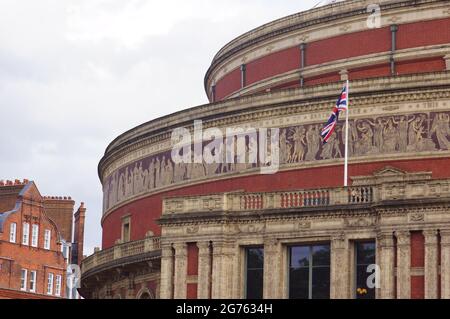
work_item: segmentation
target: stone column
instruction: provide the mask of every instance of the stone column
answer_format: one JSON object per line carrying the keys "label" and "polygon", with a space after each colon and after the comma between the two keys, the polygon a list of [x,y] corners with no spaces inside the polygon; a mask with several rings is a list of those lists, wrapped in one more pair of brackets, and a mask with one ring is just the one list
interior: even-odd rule
{"label": "stone column", "polygon": [[346,299],[350,298],[350,280],[349,276],[350,272],[349,265],[349,252],[348,241],[343,233],[332,237],[331,245],[331,282],[330,280],[331,290],[330,297],[333,299]]}
{"label": "stone column", "polygon": [[231,262],[232,256],[229,245],[223,242],[213,242],[213,258],[212,281],[212,299],[227,299],[231,298],[232,294],[232,279],[233,273],[232,269],[233,263]]}
{"label": "stone column", "polygon": [[187,295],[187,281],[186,283],[187,275],[187,243],[174,243],[175,254],[175,258],[174,281],[174,299],[186,299]]}
{"label": "stone column", "polygon": [[282,298],[281,284],[280,275],[280,264],[282,259],[281,244],[276,240],[267,240],[264,245],[264,270],[263,293],[263,299],[278,299]]}
{"label": "stone column", "polygon": [[423,233],[425,240],[425,270],[424,268],[425,276],[425,299],[438,299],[438,234],[437,230],[424,230]]}
{"label": "stone column", "polygon": [[450,229],[440,230],[441,242],[441,299],[450,299]]}
{"label": "stone column", "polygon": [[410,270],[411,258],[410,235],[410,231],[400,231],[396,232],[397,242],[397,299],[410,299],[411,295],[411,281]]}
{"label": "stone column", "polygon": [[173,250],[171,244],[164,244],[166,245],[161,244],[161,262],[160,297],[162,299],[173,299],[173,278],[174,274],[173,270]]}
{"label": "stone column", "polygon": [[395,275],[394,271],[395,265],[395,249],[393,232],[384,232],[379,234],[377,240],[380,271],[380,288],[376,290],[378,290],[378,297],[381,299],[395,299],[395,284],[394,286]]}
{"label": "stone column", "polygon": [[198,263],[199,267],[198,272],[198,291],[197,295],[198,299],[210,299],[211,270],[211,261],[210,242],[198,242],[197,245],[199,249],[199,258]]}

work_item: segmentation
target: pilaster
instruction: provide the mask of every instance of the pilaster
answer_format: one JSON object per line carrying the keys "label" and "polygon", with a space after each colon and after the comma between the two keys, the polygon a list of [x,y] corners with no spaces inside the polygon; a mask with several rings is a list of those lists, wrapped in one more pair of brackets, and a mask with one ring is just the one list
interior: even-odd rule
{"label": "pilaster", "polygon": [[394,241],[393,232],[385,232],[378,234],[377,242],[377,246],[379,251],[380,281],[380,288],[376,290],[379,292],[377,296],[381,299],[395,299],[395,272],[394,274],[395,262],[394,258],[395,256],[395,248]]}
{"label": "pilaster", "polygon": [[411,260],[410,231],[400,231],[396,232],[397,242],[397,299],[411,299],[411,269],[410,271]]}
{"label": "pilaster", "polygon": [[174,281],[174,299],[186,299],[187,295],[187,285],[186,281],[187,277],[187,243],[174,243],[175,254],[175,258]]}
{"label": "pilaster", "polygon": [[197,294],[198,299],[210,299],[211,271],[211,259],[210,242],[198,242],[197,247],[199,248],[198,275],[198,296]]}

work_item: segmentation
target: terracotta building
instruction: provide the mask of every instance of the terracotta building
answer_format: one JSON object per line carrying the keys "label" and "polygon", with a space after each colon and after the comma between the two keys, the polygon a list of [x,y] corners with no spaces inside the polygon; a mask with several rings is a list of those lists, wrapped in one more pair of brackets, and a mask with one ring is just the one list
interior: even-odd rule
{"label": "terracotta building", "polygon": [[[450,130],[450,6],[447,0],[380,0],[374,8],[373,1],[348,0],[305,11],[271,22],[242,35],[225,45],[215,56],[205,76],[204,84],[209,103],[147,122],[117,137],[107,148],[98,166],[99,177],[103,186],[102,249],[83,260],[81,294],[89,298],[450,298]],[[327,145],[321,142],[320,133],[346,80],[350,81],[349,167],[350,185],[343,188],[344,129],[342,120]],[[183,140],[185,147],[179,154],[194,159],[194,163],[174,161],[173,131],[178,128],[191,133],[194,140]],[[206,161],[204,157],[220,158],[240,140],[245,147],[231,154],[232,161]],[[263,150],[267,157],[256,156],[256,162],[235,160],[250,157],[254,149]],[[261,174],[276,163],[278,159],[279,167],[275,174]],[[231,127],[245,130],[225,137],[226,129]],[[222,134],[221,143],[212,146],[209,142]],[[196,135],[200,124],[193,120],[202,120],[203,135]],[[369,281],[371,272],[377,274],[373,283]]]}
{"label": "terracotta building", "polygon": [[28,298],[32,299],[45,298],[78,298],[76,289],[68,289],[67,284],[67,268],[69,264],[79,264],[79,258],[76,254],[77,251],[82,251],[85,208],[82,203],[75,216],[82,216],[83,221],[74,227],[80,230],[72,237],[73,211],[75,202],[69,197],[43,197],[34,182],[26,180],[22,181],[15,181],[0,181],[0,298]]}

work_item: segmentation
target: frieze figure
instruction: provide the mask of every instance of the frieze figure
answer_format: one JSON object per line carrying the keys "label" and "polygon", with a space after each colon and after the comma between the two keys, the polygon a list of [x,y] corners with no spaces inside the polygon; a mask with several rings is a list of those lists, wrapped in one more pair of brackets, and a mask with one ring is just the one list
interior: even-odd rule
{"label": "frieze figure", "polygon": [[448,138],[450,133],[450,115],[445,113],[440,113],[435,116],[430,133],[435,135],[437,139],[438,145],[440,150],[449,150],[450,148],[450,142]]}
{"label": "frieze figure", "polygon": [[173,182],[173,175],[174,171],[172,163],[173,162],[169,159],[168,159],[164,161],[164,157],[163,156],[163,160],[165,164],[164,169],[164,185],[167,186],[172,184]]}
{"label": "frieze figure", "polygon": [[374,153],[373,140],[373,131],[371,125],[368,121],[365,120],[360,122],[356,121],[353,123],[357,131],[360,135],[360,138],[356,141],[354,145],[354,149],[355,155],[360,156],[372,153]]}
{"label": "frieze figure", "polygon": [[408,143],[408,130],[409,124],[414,120],[414,116],[410,119],[406,116],[401,116],[399,121],[398,121],[393,120],[393,123],[397,125],[399,134],[398,139],[398,150],[401,152],[405,152],[407,151]]}
{"label": "frieze figure", "polygon": [[322,159],[341,158],[342,156],[341,150],[340,147],[340,142],[338,138],[337,139],[337,134],[333,134],[329,139],[327,143],[323,146],[322,151],[320,156]]}
{"label": "frieze figure", "polygon": [[280,132],[280,163],[283,164],[287,163],[288,162],[288,158],[290,157],[288,153],[288,145],[289,143],[287,139],[287,129],[281,129]]}
{"label": "frieze figure", "polygon": [[250,135],[249,140],[247,146],[247,159],[246,157],[247,168],[250,169],[257,165],[258,157],[258,142],[256,137]]}
{"label": "frieze figure", "polygon": [[316,158],[320,148],[320,133],[319,125],[310,125],[306,133],[306,141],[308,149],[304,159],[307,161],[314,161]]}
{"label": "frieze figure", "polygon": [[407,151],[410,152],[431,151],[436,149],[435,144],[431,138],[423,137],[427,135],[427,131],[425,126],[425,122],[427,118],[425,114],[421,114],[414,117],[413,121],[409,124],[408,133],[408,142]]}
{"label": "frieze figure", "polygon": [[386,153],[391,153],[396,152],[398,148],[399,138],[399,134],[398,130],[394,125],[394,118],[392,117],[390,118],[389,118],[383,130],[383,152]]}
{"label": "frieze figure", "polygon": [[155,171],[156,165],[155,158],[153,157],[150,162],[148,171],[149,170],[147,182],[147,189],[153,189],[155,186]]}
{"label": "frieze figure", "polygon": [[374,127],[373,132],[373,144],[374,148],[377,152],[381,152],[382,151],[383,139],[383,131],[385,123],[382,118],[378,118],[375,123],[370,120],[371,119],[367,119],[367,121],[370,125]]}
{"label": "frieze figure", "polygon": [[305,146],[306,144],[305,139],[305,135],[306,129],[303,127],[296,127],[291,130],[291,137],[294,142],[294,150],[292,156],[288,156],[290,157],[290,162],[300,162],[304,160],[305,152]]}
{"label": "frieze figure", "polygon": [[159,157],[156,158],[155,167],[155,188],[159,188],[161,185],[161,162],[159,158]]}
{"label": "frieze figure", "polygon": [[186,172],[186,164],[182,162],[181,162],[174,164],[174,183],[182,182],[185,178]]}

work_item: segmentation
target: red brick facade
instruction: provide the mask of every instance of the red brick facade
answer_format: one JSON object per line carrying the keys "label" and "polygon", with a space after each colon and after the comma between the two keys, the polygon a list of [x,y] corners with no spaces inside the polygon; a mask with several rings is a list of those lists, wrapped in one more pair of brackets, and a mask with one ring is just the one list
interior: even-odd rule
{"label": "red brick facade", "polygon": [[[390,51],[391,47],[391,32],[389,27],[350,33],[308,43],[306,40],[305,61],[305,66],[313,66],[340,60]],[[396,43],[398,50],[408,49],[425,46],[437,45],[450,42],[450,18],[428,21],[400,24]],[[262,80],[266,80],[280,75],[290,71],[299,70],[301,61],[301,51],[299,46],[277,51],[251,61],[246,64],[246,85],[250,85]],[[421,60],[410,59],[396,62],[397,67],[396,74],[425,73],[445,70],[445,61],[441,55]],[[229,71],[216,82],[216,100],[221,100],[241,89],[241,74],[240,67]],[[390,75],[390,64],[376,65],[365,66],[349,71],[351,80],[385,76]],[[336,74],[323,74],[305,79],[305,85],[315,85],[340,81],[340,75]],[[279,89],[280,84],[275,84],[270,89]],[[287,87],[299,87],[299,83]],[[285,84],[280,86],[285,89]]]}
{"label": "red brick facade", "polygon": [[[72,238],[70,222],[71,218],[67,212],[73,207],[73,201],[67,198],[58,203],[58,198],[44,198],[39,192],[34,182],[26,181],[22,182],[6,183],[0,181],[0,205],[2,209],[0,213],[0,298],[66,298],[66,269],[70,261],[70,250],[66,259],[63,254],[62,249],[62,240],[70,243]],[[48,216],[45,209],[46,205],[50,206],[50,215],[57,220],[68,237],[64,238],[57,223]],[[58,206],[63,208],[58,215]],[[12,206],[12,198],[15,198],[15,202]]]}

